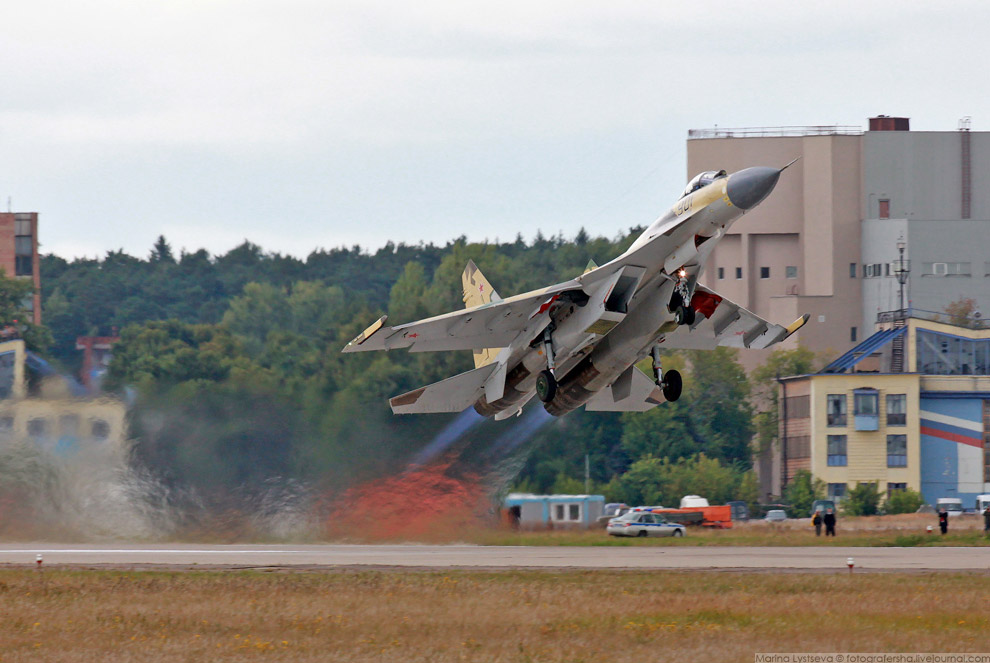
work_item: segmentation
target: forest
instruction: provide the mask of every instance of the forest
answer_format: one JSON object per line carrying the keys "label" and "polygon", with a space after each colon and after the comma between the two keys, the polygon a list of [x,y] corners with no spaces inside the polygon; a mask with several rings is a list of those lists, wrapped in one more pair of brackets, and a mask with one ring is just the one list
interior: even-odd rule
{"label": "forest", "polygon": [[533,403],[518,421],[473,421],[470,415],[391,415],[387,398],[473,367],[470,352],[341,354],[342,347],[382,313],[398,324],[462,307],[460,274],[472,258],[503,297],[575,277],[591,259],[602,265],[625,250],[642,229],[632,228],[616,238],[592,237],[583,230],[572,239],[539,235],[531,242],[472,243],[461,237],[442,246],[389,244],[373,252],[358,246],[315,250],[304,259],[267,252],[248,241],[220,256],[201,250],[176,254],[163,236],[144,258],[113,250],[101,258],[67,260],[47,254],[41,260],[44,333],[37,334],[36,350],[69,372],[78,370],[81,358],[74,341],[79,335],[120,335],[103,388],[129,398],[136,459],[173,487],[219,502],[241,501],[286,481],[332,486],[394,474],[432,453],[431,459],[456,458],[461,471],[487,477],[495,490],[584,493],[586,456],[592,491],[626,503],[672,504],[686,493],[703,494],[715,503],[737,498],[756,503],[760,497],[751,464],[752,451],[776,433],[774,374],[810,370],[815,357],[803,350],[775,352],[766,366],[747,377],[733,350],[670,352],[664,362],[686,374],[682,400],[639,414],[574,412],[560,419],[540,418]]}

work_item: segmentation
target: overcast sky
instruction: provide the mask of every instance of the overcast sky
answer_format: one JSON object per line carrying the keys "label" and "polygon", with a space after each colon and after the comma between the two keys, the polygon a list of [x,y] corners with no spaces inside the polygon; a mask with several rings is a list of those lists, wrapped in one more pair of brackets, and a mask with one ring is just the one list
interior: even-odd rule
{"label": "overcast sky", "polygon": [[587,231],[612,237],[628,227],[651,222],[685,186],[685,135],[690,128],[831,124],[860,125],[877,113],[909,116],[914,130],[955,130],[960,117],[972,114],[974,131],[990,128],[990,79],[986,72],[990,3],[832,2],[498,2],[257,1],[36,0],[4,3],[0,13],[0,186],[3,210],[40,212],[42,250],[67,257],[100,255],[118,247],[143,257],[161,233],[175,248],[223,253],[247,238],[263,248],[304,257],[313,249],[357,244],[374,249],[389,241],[442,243],[461,234],[477,240]]}

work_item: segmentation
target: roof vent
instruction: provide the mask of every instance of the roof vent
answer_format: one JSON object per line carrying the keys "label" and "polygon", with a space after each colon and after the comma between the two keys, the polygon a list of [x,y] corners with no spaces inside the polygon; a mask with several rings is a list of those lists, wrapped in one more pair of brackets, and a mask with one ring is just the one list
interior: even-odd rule
{"label": "roof vent", "polygon": [[909,118],[903,117],[893,117],[885,115],[879,115],[869,119],[869,131],[909,131]]}

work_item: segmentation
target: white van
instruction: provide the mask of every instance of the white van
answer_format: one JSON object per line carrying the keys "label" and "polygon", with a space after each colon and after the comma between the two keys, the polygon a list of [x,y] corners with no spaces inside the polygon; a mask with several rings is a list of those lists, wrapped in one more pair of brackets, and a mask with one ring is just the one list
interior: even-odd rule
{"label": "white van", "polygon": [[960,498],[939,498],[938,497],[936,507],[940,512],[943,508],[947,512],[949,516],[958,516],[963,514],[962,502]]}
{"label": "white van", "polygon": [[976,509],[978,514],[982,514],[982,513],[990,504],[990,494],[982,494],[976,496]]}
{"label": "white van", "polygon": [[680,509],[693,508],[709,507],[710,505],[707,499],[697,495],[689,495],[682,497],[680,503]]}

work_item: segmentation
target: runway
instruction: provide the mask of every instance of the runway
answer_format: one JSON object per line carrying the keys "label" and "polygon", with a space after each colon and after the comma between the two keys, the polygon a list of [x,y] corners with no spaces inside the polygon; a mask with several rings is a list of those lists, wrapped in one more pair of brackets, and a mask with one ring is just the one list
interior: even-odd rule
{"label": "runway", "polygon": [[871,548],[859,547],[654,547],[526,547],[459,545],[359,545],[337,544],[299,545],[194,545],[190,544],[98,545],[35,544],[0,544],[0,565],[35,565],[36,556],[41,553],[45,567],[53,565],[131,567],[155,566],[180,567],[277,567],[320,568],[375,567],[434,569],[456,568],[493,569],[537,568],[542,569],[660,569],[733,570],[847,570],[847,558],[853,558],[856,570],[969,571],[990,571],[990,548],[964,547]]}

